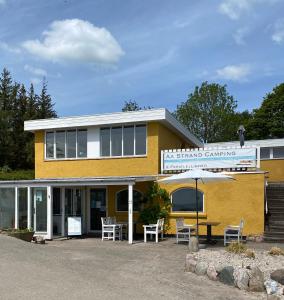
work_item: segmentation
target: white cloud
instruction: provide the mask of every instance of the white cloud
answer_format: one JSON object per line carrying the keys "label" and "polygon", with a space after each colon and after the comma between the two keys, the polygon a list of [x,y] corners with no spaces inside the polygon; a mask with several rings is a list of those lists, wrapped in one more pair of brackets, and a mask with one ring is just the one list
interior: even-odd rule
{"label": "white cloud", "polygon": [[249,32],[248,28],[244,27],[245,28],[239,28],[233,35],[233,37],[237,45],[245,45],[246,43],[245,38]]}
{"label": "white cloud", "polygon": [[97,27],[89,22],[78,19],[69,19],[65,20],[52,22],[48,30],[42,33],[43,37],[42,41],[38,40],[39,39],[25,41],[22,45],[27,51],[34,55],[44,59],[56,62],[68,61],[103,64],[112,64],[118,62],[121,57],[124,53],[122,49],[116,40],[107,29]]}
{"label": "white cloud", "polygon": [[221,69],[216,70],[217,76],[217,77],[228,80],[235,81],[243,81],[247,79],[247,77],[251,72],[251,68],[249,65],[245,64],[241,64],[239,65],[228,65]]}
{"label": "white cloud", "polygon": [[47,76],[47,72],[44,69],[38,68],[33,67],[29,65],[25,65],[24,68],[24,70],[29,72],[33,74],[34,75],[39,76],[43,76],[41,77]]}
{"label": "white cloud", "polygon": [[283,42],[284,42],[284,19],[280,19],[276,21],[274,25],[274,33],[272,35],[272,39],[275,43],[280,44]]}
{"label": "white cloud", "polygon": [[12,53],[17,54],[21,53],[21,49],[14,47],[9,46],[8,44],[4,42],[0,42],[0,50],[2,50],[7,51]]}

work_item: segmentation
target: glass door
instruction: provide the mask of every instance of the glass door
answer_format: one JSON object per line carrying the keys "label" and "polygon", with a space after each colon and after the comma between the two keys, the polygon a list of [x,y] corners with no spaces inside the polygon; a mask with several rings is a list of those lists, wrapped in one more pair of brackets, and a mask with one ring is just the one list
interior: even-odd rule
{"label": "glass door", "polygon": [[106,217],[106,190],[104,189],[90,189],[90,231],[100,231],[101,229],[101,217]]}
{"label": "glass door", "polygon": [[35,188],[33,189],[34,209],[34,224],[33,224],[35,232],[47,232],[47,189],[45,188]]}

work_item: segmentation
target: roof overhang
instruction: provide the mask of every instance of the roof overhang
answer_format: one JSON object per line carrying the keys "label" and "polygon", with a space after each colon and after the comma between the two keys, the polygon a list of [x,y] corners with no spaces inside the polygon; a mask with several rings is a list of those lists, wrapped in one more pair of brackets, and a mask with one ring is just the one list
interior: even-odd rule
{"label": "roof overhang", "polygon": [[138,176],[116,177],[97,177],[89,178],[91,177],[73,178],[60,178],[40,179],[30,180],[0,181],[0,188],[7,187],[38,187],[51,186],[55,187],[58,186],[62,187],[67,186],[97,186],[120,185],[133,185],[138,182],[155,181],[158,176],[152,175],[146,176]]}
{"label": "roof overhang", "polygon": [[24,130],[33,132],[39,130],[63,129],[96,126],[104,126],[121,124],[149,122],[160,122],[174,131],[193,145],[199,147],[203,147],[203,143],[186,129],[183,125],[174,118],[168,110],[164,108],[152,109],[136,111],[111,113],[84,116],[66,117],[47,119],[24,121]]}

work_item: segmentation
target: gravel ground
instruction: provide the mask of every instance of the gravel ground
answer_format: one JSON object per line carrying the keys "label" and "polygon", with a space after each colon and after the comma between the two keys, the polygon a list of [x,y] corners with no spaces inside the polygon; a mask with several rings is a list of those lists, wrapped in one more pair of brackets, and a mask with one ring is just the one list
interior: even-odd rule
{"label": "gravel ground", "polygon": [[195,256],[198,260],[205,261],[214,265],[215,266],[225,266],[232,265],[235,269],[239,268],[243,268],[249,266],[258,266],[264,273],[265,280],[270,279],[270,273],[277,269],[284,268],[284,256],[275,256],[269,255],[267,250],[255,249],[254,247],[255,259],[245,257],[245,254],[234,254],[227,251],[223,249],[219,249],[215,250],[214,248],[209,250],[205,249],[200,250]]}
{"label": "gravel ground", "polygon": [[4,235],[0,235],[0,299],[92,299],[157,299],[161,298],[168,299],[239,299],[266,299],[264,293],[247,293],[220,283],[211,281],[206,277],[184,272],[185,257],[187,252],[187,245],[176,245],[174,239],[169,239],[158,244],[150,243],[137,243],[133,245],[129,245],[125,242],[102,241],[95,238],[51,241],[44,245],[38,245],[21,241]]}

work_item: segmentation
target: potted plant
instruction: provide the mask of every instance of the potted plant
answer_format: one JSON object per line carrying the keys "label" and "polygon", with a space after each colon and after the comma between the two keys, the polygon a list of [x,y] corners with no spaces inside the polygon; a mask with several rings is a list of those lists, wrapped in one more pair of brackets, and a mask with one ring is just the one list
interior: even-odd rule
{"label": "potted plant", "polygon": [[30,229],[26,228],[24,229],[12,229],[8,230],[8,235],[25,241],[30,242],[32,241],[34,233],[35,233],[33,229],[31,227]]}

